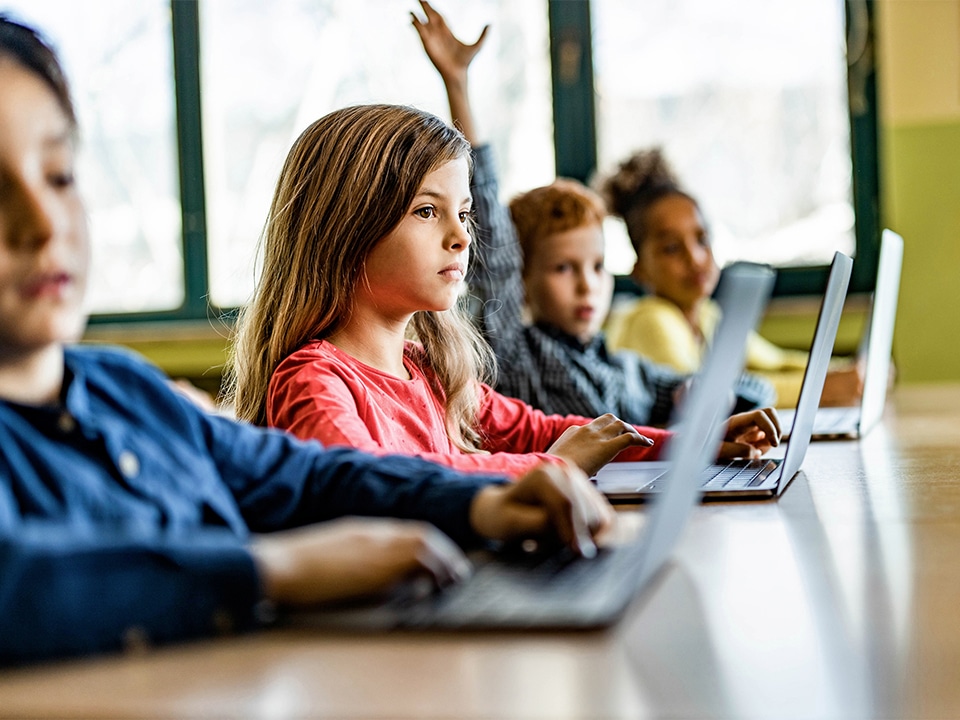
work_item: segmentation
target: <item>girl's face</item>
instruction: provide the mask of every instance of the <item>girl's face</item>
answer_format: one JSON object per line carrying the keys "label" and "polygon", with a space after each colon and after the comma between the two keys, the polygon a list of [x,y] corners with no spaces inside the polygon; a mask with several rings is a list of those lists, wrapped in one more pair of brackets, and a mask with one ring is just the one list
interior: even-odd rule
{"label": "girl's face", "polygon": [[74,181],[73,129],[51,89],[36,75],[6,57],[0,56],[0,355],[7,358],[19,357],[80,338],[86,318],[81,308],[89,264],[89,247],[84,209]]}
{"label": "girl's face", "polygon": [[699,210],[694,202],[681,195],[668,195],[658,200],[647,210],[645,219],[647,232],[643,239],[633,274],[634,279],[655,295],[671,301],[685,311],[690,311],[713,292],[719,279],[719,270],[714,260],[709,237]]}
{"label": "girl's face", "polygon": [[544,237],[535,244],[524,263],[524,282],[527,302],[533,321],[550,324],[586,344],[599,332],[609,310],[613,291],[613,278],[604,266],[604,238],[600,224],[589,224]]}
{"label": "girl's face", "polygon": [[366,304],[381,315],[392,320],[404,320],[417,311],[442,311],[453,307],[462,289],[466,272],[471,238],[467,230],[472,201],[469,184],[469,170],[466,158],[459,158],[447,162],[426,176],[404,217],[394,229],[374,246],[365,263],[366,282],[358,283],[355,302]]}

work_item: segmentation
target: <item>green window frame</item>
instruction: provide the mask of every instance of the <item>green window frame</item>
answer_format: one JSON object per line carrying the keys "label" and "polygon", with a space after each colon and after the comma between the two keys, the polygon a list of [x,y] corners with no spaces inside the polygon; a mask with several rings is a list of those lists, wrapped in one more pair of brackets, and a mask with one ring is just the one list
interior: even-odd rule
{"label": "green window frame", "polygon": [[[549,0],[556,161],[557,175],[571,177],[584,181],[592,175],[597,166],[593,62],[590,0]],[[848,0],[846,4],[847,25],[866,18],[864,45],[866,52],[847,77],[857,96],[850,113],[856,245],[856,257],[850,289],[852,293],[872,291],[878,262],[880,226],[876,81],[871,58],[874,0]],[[784,268],[779,271],[774,291],[775,296],[819,295],[827,284],[828,266],[813,266],[801,268]],[[630,278],[621,277],[617,279],[617,291],[636,290]],[[854,18],[858,10],[866,15]]]}
{"label": "green window frame", "polygon": [[[208,302],[209,291],[201,110],[199,0],[171,0],[172,33],[181,201],[185,299],[181,307],[165,312],[99,314],[90,319],[92,323],[189,321],[226,317],[236,309],[215,307]],[[590,0],[547,0],[552,78],[556,174],[585,180],[595,171],[597,159]],[[856,258],[850,292],[872,291],[876,269],[880,234],[879,180],[876,81],[870,55],[875,0],[847,0],[847,25],[866,17],[866,52],[850,73],[856,97],[850,112],[854,207],[856,219]],[[778,296],[816,295],[826,284],[827,268],[823,267],[787,268],[780,270],[774,292]],[[631,286],[628,278],[618,278],[618,289]]]}

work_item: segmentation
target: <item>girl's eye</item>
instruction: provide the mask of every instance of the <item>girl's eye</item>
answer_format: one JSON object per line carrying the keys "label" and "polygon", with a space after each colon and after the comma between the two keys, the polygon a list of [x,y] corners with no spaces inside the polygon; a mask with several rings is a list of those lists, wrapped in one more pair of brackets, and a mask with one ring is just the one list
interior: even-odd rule
{"label": "girl's eye", "polygon": [[605,267],[603,262],[602,261],[597,263],[594,266],[594,270],[597,274],[601,274],[605,271]]}
{"label": "girl's eye", "polygon": [[559,264],[554,267],[554,271],[558,273],[564,273],[568,272],[572,269],[571,265],[565,263],[563,264]]}
{"label": "girl's eye", "polygon": [[48,177],[51,186],[62,189],[74,186],[75,178],[72,172],[65,172],[52,173]]}
{"label": "girl's eye", "polygon": [[463,211],[459,213],[459,219],[462,224],[466,224],[471,216],[471,211]]}
{"label": "girl's eye", "polygon": [[434,206],[427,206],[425,207],[419,208],[414,211],[414,214],[424,219],[429,219],[435,216],[436,212]]}

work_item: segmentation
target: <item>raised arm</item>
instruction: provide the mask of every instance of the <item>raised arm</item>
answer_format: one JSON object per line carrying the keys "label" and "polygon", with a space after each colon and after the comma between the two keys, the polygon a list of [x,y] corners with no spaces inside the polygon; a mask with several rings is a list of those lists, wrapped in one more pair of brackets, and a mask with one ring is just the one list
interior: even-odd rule
{"label": "raised arm", "polygon": [[522,314],[524,302],[522,279],[522,257],[513,224],[508,211],[500,201],[498,180],[491,146],[481,143],[472,111],[468,89],[468,72],[470,63],[481,48],[487,32],[486,26],[475,44],[467,45],[453,35],[442,16],[423,0],[424,21],[413,15],[413,23],[420,37],[426,53],[443,80],[449,100],[452,120],[462,130],[474,149],[471,189],[473,201],[476,242],[472,250],[468,279],[472,303],[470,310],[474,320],[493,348],[501,366],[530,367],[520,335],[523,329]]}
{"label": "raised arm", "polygon": [[468,88],[468,66],[481,48],[486,37],[489,26],[485,26],[476,42],[469,45],[462,42],[453,35],[442,16],[425,0],[419,0],[426,19],[422,20],[411,12],[412,22],[419,35],[425,51],[440,75],[444,83],[449,102],[452,122],[458,127],[471,144],[476,147],[480,141],[470,103]]}

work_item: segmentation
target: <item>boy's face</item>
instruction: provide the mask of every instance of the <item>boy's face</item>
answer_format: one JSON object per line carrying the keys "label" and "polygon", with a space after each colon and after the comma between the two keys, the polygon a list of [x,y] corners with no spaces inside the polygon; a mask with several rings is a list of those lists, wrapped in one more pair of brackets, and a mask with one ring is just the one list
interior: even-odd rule
{"label": "boy's face", "polygon": [[79,339],[85,320],[82,303],[87,277],[89,248],[84,210],[74,179],[73,128],[53,93],[38,76],[10,60],[0,57],[0,348],[7,357],[45,349],[51,345]]}
{"label": "boy's face", "polygon": [[604,267],[604,240],[600,224],[590,224],[544,237],[536,243],[524,264],[524,280],[527,301],[533,320],[551,325],[587,343],[598,333],[609,311],[613,288],[613,278]]}

